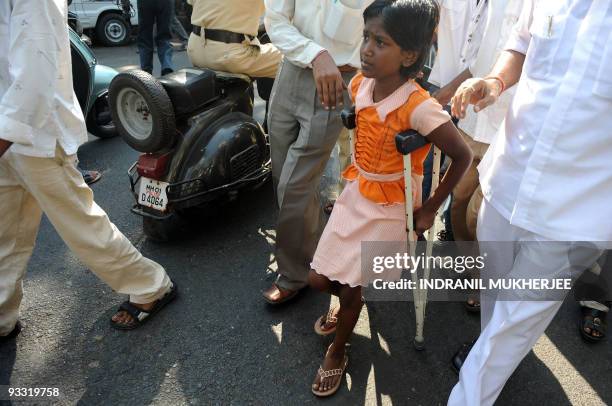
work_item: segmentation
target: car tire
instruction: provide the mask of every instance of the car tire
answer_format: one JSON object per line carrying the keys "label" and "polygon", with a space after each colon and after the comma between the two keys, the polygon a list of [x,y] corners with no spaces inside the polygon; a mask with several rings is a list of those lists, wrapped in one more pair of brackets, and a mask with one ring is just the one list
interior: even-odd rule
{"label": "car tire", "polygon": [[108,96],[106,95],[98,98],[92,107],[87,119],[87,128],[90,133],[99,138],[112,138],[118,135],[118,131],[112,119],[108,102]]}
{"label": "car tire", "polygon": [[100,17],[96,25],[95,31],[96,33],[96,38],[103,46],[122,46],[128,44],[130,40],[130,32],[131,30],[130,25],[121,14],[115,13],[109,13]]}
{"label": "car tire", "polygon": [[109,89],[109,101],[112,118],[120,135],[128,145],[138,151],[148,153],[156,152],[171,146],[175,140],[176,122],[172,103],[166,91],[160,82],[149,73],[139,70],[134,70],[120,73],[112,80]]}

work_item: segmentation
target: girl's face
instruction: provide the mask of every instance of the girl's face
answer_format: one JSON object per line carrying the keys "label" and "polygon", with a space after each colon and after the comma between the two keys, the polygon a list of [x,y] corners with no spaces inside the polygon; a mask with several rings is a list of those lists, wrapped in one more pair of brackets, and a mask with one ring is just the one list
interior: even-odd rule
{"label": "girl's face", "polygon": [[404,51],[397,44],[386,32],[383,26],[383,22],[381,17],[369,18],[365,23],[362,46],[360,51],[362,68],[362,72],[365,77],[378,79],[382,79],[400,75],[400,68],[403,66],[409,66],[413,64],[417,57],[415,51]]}

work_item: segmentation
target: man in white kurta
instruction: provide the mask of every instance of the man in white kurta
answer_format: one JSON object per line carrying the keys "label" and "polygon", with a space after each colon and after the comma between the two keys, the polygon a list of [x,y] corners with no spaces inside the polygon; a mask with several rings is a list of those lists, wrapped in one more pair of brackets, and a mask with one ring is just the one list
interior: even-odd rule
{"label": "man in white kurta", "polygon": [[[502,90],[518,82],[517,90],[504,123],[479,168],[484,201],[479,215],[477,237],[489,247],[488,269],[493,266],[497,275],[547,278],[562,273],[575,275],[593,263],[612,238],[612,216],[608,213],[612,196],[612,140],[610,133],[612,122],[612,0],[562,0],[554,2],[527,0],[505,51],[488,77],[465,81],[453,98],[453,113],[460,117],[464,117],[468,102],[475,103],[476,112],[494,102]],[[562,304],[562,300],[540,300],[541,292],[524,292],[529,298],[501,301],[487,295],[482,296],[483,330],[460,371],[460,380],[450,395],[448,405],[490,405],[494,403],[508,378],[544,331]]]}
{"label": "man in white kurta", "polygon": [[[0,214],[0,338],[17,333],[19,309],[23,294],[22,282],[34,245],[43,211],[69,248],[99,277],[117,292],[130,295],[130,301],[123,304],[144,320],[157,301],[171,291],[172,283],[161,265],[143,257],[128,240],[109,220],[106,214],[93,200],[93,194],[76,167],[77,148],[88,139],[84,119],[73,89],[70,50],[67,22],[67,4],[65,0],[3,0],[0,4]],[[113,319],[114,327],[134,327],[141,321],[122,309]]]}

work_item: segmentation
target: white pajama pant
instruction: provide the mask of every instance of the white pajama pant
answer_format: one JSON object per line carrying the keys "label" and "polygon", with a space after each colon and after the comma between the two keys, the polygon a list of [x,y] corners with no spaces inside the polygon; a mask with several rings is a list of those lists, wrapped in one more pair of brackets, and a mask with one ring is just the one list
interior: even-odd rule
{"label": "white pajama pant", "polygon": [[163,296],[171,287],[170,279],[160,265],[143,257],[123,234],[111,223],[106,214],[94,201],[92,191],[85,183],[76,166],[76,155],[68,155],[58,146],[55,158],[36,158],[13,153],[9,150],[0,159],[0,249],[0,336],[6,335],[12,331],[19,316],[19,308],[23,294],[22,281],[34,247],[42,213],[46,214],[60,236],[73,252],[102,280],[117,292],[130,295],[132,303],[149,303]]}
{"label": "white pajama pant", "polygon": [[[451,392],[447,405],[456,406],[469,406],[492,405],[498,397],[506,382],[519,364],[531,349],[550,323],[562,304],[562,300],[524,300],[502,301],[483,292],[481,294],[481,334],[471,350],[460,371],[459,381]],[[582,256],[582,261],[585,269],[598,259],[599,253],[587,248],[577,248],[570,242],[554,242],[536,234],[514,226],[485,200],[479,213],[477,235],[480,242],[503,241],[509,242],[500,245],[488,244],[492,249],[487,250],[486,269],[495,268],[495,277],[516,278],[556,278],[564,269],[570,272],[574,280],[579,276],[580,270],[568,262],[568,251],[571,245],[572,255]]]}

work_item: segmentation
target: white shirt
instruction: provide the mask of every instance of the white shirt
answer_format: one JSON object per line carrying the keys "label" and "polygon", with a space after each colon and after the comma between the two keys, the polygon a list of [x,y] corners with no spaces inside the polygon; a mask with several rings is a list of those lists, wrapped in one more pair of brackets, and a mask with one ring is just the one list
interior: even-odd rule
{"label": "white shirt", "polygon": [[[474,77],[484,77],[490,72],[502,51],[503,51],[521,12],[524,0],[488,0],[487,14],[476,55],[468,68]],[[465,118],[459,121],[458,126],[476,141],[483,143],[490,144],[498,130],[505,116],[517,87],[513,86],[502,94],[496,103],[476,114],[471,107],[467,109]]]}
{"label": "white shirt", "polygon": [[360,69],[360,47],[364,29],[363,12],[374,0],[265,0],[266,12],[264,20],[267,32],[272,42],[291,63],[300,67],[309,67],[313,59],[323,50],[327,50],[338,66],[349,65]]}
{"label": "white shirt", "polygon": [[549,1],[525,0],[525,7],[506,48],[526,54],[522,75],[504,123],[479,168],[481,185],[485,198],[512,224],[550,239],[560,241],[612,241],[612,217],[610,210],[612,203],[612,32],[612,0],[569,0]]}
{"label": "white shirt", "polygon": [[489,0],[481,0],[475,5],[473,5],[469,18],[469,22],[467,28],[463,41],[463,45],[460,52],[460,64],[465,67],[471,70],[472,66],[475,61],[480,48],[488,16],[488,8]]}
{"label": "white shirt", "polygon": [[461,62],[461,53],[466,39],[471,17],[476,7],[476,0],[438,0],[440,7],[440,21],[438,27],[437,41],[438,47],[433,68],[427,81],[439,87],[445,86],[461,73],[467,66],[465,62]]}
{"label": "white shirt", "polygon": [[0,138],[14,143],[11,147],[11,152],[38,157],[53,157],[58,142],[68,155],[76,153],[78,146],[87,140],[87,134],[83,116],[72,86],[71,56],[67,24],[67,0],[1,0],[0,5]]}

